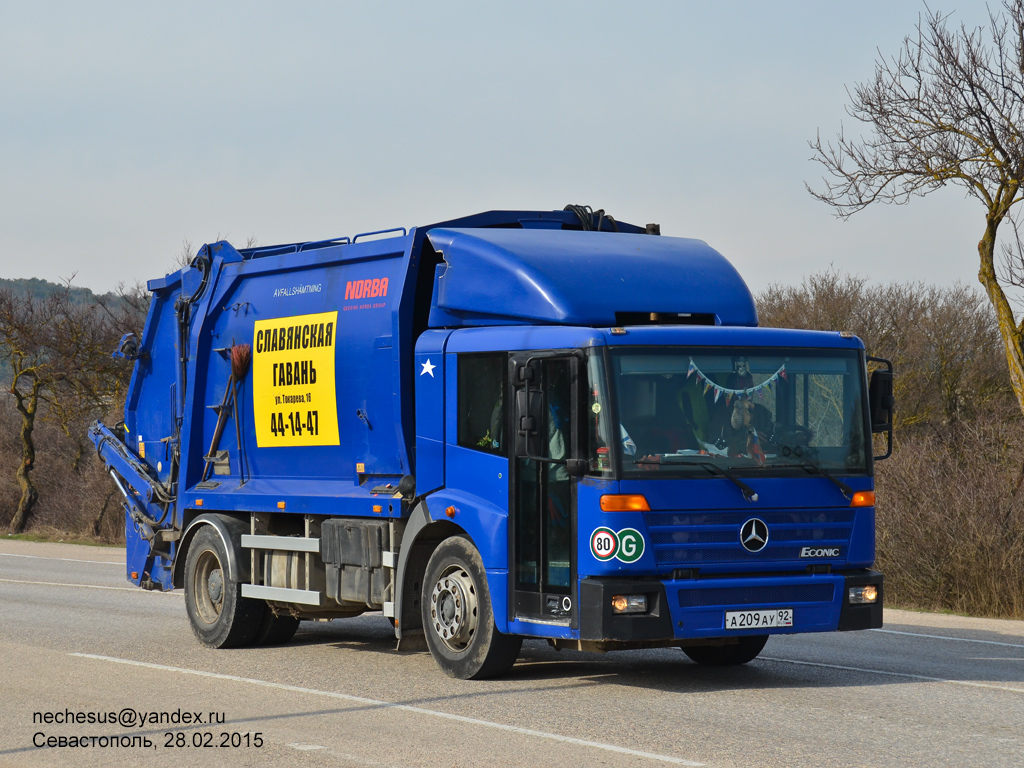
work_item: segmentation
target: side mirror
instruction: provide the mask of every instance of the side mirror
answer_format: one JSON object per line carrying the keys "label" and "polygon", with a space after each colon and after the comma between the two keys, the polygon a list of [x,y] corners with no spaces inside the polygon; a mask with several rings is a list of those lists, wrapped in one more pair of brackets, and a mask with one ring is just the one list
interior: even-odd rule
{"label": "side mirror", "polygon": [[134,333],[126,333],[120,340],[112,356],[116,358],[121,358],[129,360],[135,360],[140,356],[138,340]]}
{"label": "side mirror", "polygon": [[894,401],[893,390],[893,376],[891,370],[878,369],[872,372],[869,385],[869,400],[871,427],[873,433],[885,432],[892,428]]}
{"label": "side mirror", "polygon": [[866,361],[884,364],[885,367],[874,370],[871,375],[868,390],[868,402],[870,423],[872,433],[885,433],[887,438],[886,442],[887,446],[884,454],[874,456],[875,461],[891,457],[893,445],[893,415],[894,407],[893,384],[893,367],[891,361],[881,358],[877,358],[868,356]]}

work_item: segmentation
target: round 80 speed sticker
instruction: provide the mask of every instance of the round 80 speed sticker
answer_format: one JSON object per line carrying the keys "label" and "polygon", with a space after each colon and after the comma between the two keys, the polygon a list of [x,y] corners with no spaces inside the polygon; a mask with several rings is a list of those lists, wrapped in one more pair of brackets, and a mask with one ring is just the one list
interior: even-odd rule
{"label": "round 80 speed sticker", "polygon": [[640,532],[632,528],[626,528],[616,532],[606,527],[598,527],[592,534],[590,540],[590,547],[592,555],[600,561],[606,562],[614,558],[626,563],[636,562],[643,555],[645,548],[645,542]]}
{"label": "round 80 speed sticker", "polygon": [[602,527],[598,527],[593,533],[590,540],[590,546],[592,555],[600,561],[607,561],[615,557],[618,551],[619,545],[618,539],[614,531],[608,528]]}

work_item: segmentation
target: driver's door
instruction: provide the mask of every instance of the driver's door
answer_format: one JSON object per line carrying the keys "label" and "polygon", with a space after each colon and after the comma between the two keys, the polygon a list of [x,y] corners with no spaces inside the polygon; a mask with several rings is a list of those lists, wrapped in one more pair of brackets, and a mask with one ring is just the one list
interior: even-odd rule
{"label": "driver's door", "polygon": [[521,353],[512,357],[510,368],[513,402],[511,431],[512,441],[510,490],[512,589],[513,617],[576,627],[575,582],[576,501],[575,482],[567,469],[567,460],[579,455],[579,401],[578,392],[579,362],[575,357],[562,354]]}

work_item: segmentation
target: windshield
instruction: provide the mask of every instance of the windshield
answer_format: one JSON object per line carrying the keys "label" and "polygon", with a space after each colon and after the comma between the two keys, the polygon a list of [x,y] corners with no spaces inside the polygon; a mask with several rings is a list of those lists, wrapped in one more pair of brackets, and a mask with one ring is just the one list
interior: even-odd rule
{"label": "windshield", "polygon": [[[788,467],[844,474],[867,472],[861,357],[856,350],[677,347],[611,348],[605,373],[604,358],[594,354],[590,360],[590,462],[592,472],[610,471],[616,454],[624,475],[707,472],[716,469],[763,471]],[[619,425],[609,423],[613,411]],[[613,434],[618,447],[612,449]]]}

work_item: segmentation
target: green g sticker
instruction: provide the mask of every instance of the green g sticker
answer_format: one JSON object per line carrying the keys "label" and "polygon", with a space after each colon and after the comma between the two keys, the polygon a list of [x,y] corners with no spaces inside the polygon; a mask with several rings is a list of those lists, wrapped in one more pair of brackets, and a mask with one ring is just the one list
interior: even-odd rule
{"label": "green g sticker", "polygon": [[618,532],[619,549],[616,555],[619,560],[626,563],[633,563],[640,559],[644,552],[645,548],[644,540],[639,531],[631,528],[627,528]]}

